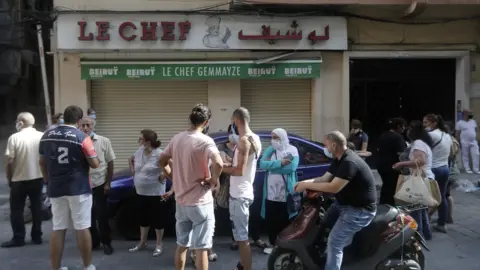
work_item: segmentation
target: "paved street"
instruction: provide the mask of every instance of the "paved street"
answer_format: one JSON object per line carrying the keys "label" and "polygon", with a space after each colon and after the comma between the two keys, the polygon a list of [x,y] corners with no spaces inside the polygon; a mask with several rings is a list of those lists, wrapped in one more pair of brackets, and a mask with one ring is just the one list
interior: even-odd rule
{"label": "paved street", "polygon": [[[433,241],[428,242],[432,252],[427,253],[427,270],[435,270],[453,269],[472,270],[480,269],[480,261],[478,255],[478,250],[480,246],[480,192],[472,193],[464,193],[456,191],[455,194],[456,206],[455,219],[456,223],[450,226],[448,235],[435,233]],[[165,252],[161,257],[153,258],[150,250],[136,254],[128,254],[127,249],[136,243],[119,240],[114,240],[115,255],[105,257],[101,251],[94,252],[94,262],[99,270],[113,269],[117,270],[128,269],[173,269],[174,240],[168,237],[165,244]],[[8,249],[0,249],[0,261],[2,261],[1,270],[34,269],[49,269],[49,263],[48,259],[49,253],[48,242],[41,246],[28,245],[22,248]],[[216,251],[219,255],[219,261],[212,263],[210,269],[219,270],[232,270],[238,257],[238,253],[229,250],[229,238],[216,239]],[[81,269],[79,257],[74,236],[70,231],[68,235],[64,256],[64,264],[72,269]],[[266,269],[267,256],[262,254],[259,249],[254,249],[254,270]],[[0,240],[7,240],[12,235],[8,221],[4,217],[0,223],[1,229]],[[51,222],[45,222],[44,229],[46,243],[51,229]],[[480,177],[471,175],[466,175],[461,178],[475,179]],[[9,214],[5,205],[2,209],[4,216]]]}

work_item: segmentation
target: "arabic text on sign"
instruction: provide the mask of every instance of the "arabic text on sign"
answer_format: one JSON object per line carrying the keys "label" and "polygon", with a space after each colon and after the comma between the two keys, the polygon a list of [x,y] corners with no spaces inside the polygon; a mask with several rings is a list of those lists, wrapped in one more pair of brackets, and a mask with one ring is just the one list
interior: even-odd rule
{"label": "arabic text on sign", "polygon": [[[186,40],[192,24],[189,21],[179,22],[178,23],[166,21],[156,22],[140,22],[140,26],[129,21],[121,23],[118,27],[118,35],[125,41],[134,41],[138,36],[136,31],[141,28],[141,34],[139,31],[140,40],[145,41],[150,40],[154,41],[158,40],[157,32],[159,32],[158,28],[161,28],[162,34],[160,39],[165,41],[182,40]],[[87,29],[88,23],[85,21],[80,21],[77,23],[79,26],[79,33],[78,40],[83,41],[91,41],[95,39],[99,41],[106,41],[110,40],[110,29],[112,28],[109,22],[101,21],[95,22],[96,26],[96,34],[89,32],[87,34]]]}
{"label": "arabic text on sign", "polygon": [[[274,34],[272,34],[270,26],[262,25],[262,33],[259,35],[247,35],[243,33],[243,29],[238,32],[238,40],[264,40],[270,42],[280,40],[301,40],[303,37],[303,32],[295,30],[289,30],[282,35],[280,29]],[[308,36],[308,38],[312,44],[316,44],[317,41],[324,41],[329,40],[329,27],[328,25],[324,27],[324,34],[318,36],[316,30],[312,31]]]}

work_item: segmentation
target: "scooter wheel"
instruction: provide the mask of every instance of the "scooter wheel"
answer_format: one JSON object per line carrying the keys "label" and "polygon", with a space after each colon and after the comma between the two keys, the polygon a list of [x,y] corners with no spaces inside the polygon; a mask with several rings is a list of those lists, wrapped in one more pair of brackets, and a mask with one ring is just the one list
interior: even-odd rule
{"label": "scooter wheel", "polygon": [[[269,256],[267,266],[268,264],[268,270],[308,270],[301,260],[296,254],[296,253],[290,250],[279,248],[275,248]],[[291,260],[292,256],[294,259],[293,261]]]}

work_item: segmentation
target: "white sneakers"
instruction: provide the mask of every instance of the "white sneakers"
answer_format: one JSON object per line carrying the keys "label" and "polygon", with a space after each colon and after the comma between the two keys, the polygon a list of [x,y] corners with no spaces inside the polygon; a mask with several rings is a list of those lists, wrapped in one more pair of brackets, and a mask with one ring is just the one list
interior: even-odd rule
{"label": "white sneakers", "polygon": [[264,249],[263,252],[268,255],[270,255],[272,253],[273,249],[274,248],[268,247]]}

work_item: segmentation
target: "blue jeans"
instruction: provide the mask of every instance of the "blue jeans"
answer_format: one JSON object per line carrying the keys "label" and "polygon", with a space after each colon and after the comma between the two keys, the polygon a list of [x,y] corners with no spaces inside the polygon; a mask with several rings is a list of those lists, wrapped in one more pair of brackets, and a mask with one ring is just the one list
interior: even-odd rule
{"label": "blue jeans", "polygon": [[431,232],[429,218],[427,209],[421,209],[423,210],[419,210],[411,212],[410,215],[414,218],[418,225],[418,232],[427,240],[431,240],[432,238],[432,234]]}
{"label": "blue jeans", "polygon": [[326,218],[324,222],[324,226],[330,227],[333,225],[328,238],[327,249],[327,259],[325,267],[325,270],[340,270],[341,268],[343,257],[343,249],[351,243],[355,234],[362,229],[369,225],[376,213],[361,208],[357,208],[350,206],[339,205],[335,202],[328,210]]}
{"label": "blue jeans", "polygon": [[438,225],[443,226],[446,224],[446,220],[448,213],[448,206],[449,208],[447,197],[446,197],[449,175],[450,171],[448,166],[444,166],[431,169],[435,176],[435,179],[438,183],[441,195],[441,202],[438,209]]}

